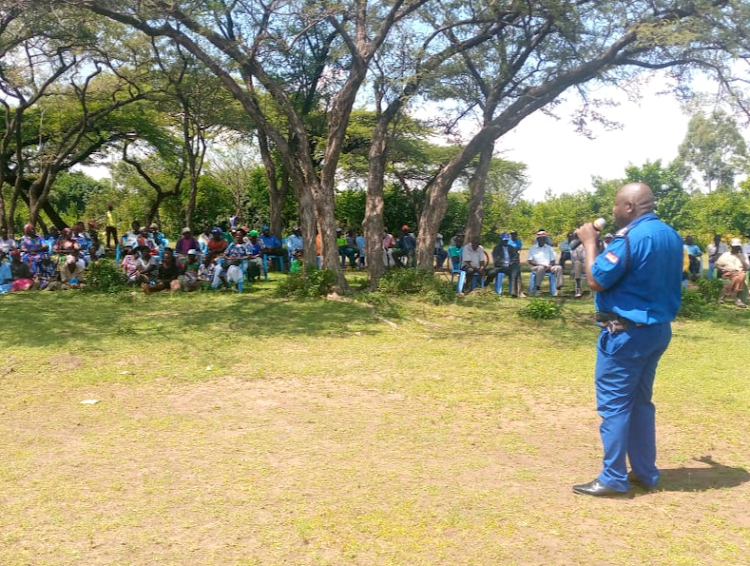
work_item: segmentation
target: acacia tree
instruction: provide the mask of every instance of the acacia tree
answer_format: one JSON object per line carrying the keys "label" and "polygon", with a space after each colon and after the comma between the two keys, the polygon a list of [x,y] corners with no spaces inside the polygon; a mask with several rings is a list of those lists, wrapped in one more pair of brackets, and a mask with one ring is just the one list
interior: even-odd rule
{"label": "acacia tree", "polygon": [[[226,88],[239,100],[258,128],[265,132],[276,147],[294,186],[312,193],[322,245],[322,266],[335,272],[339,290],[347,286],[340,267],[334,227],[334,183],[343,141],[349,117],[371,61],[393,27],[403,21],[429,0],[398,0],[389,4],[354,1],[331,4],[304,0],[267,3],[253,0],[207,2],[144,0],[129,5],[103,0],[57,0],[43,3],[44,8],[78,6],[132,27],[151,37],[167,37],[193,54],[220,78]],[[301,36],[288,36],[290,21],[296,21],[300,30],[321,26],[335,31],[338,39],[334,54],[326,60],[328,87],[332,93],[324,143],[319,149],[322,166],[319,171],[309,150],[312,146],[305,122],[300,116],[281,77],[286,62],[285,53]],[[253,94],[253,88],[261,88],[270,95],[298,142],[297,148],[291,146],[286,135],[268,120],[268,114]],[[314,245],[307,234],[305,245],[308,250]]]}
{"label": "acacia tree", "polygon": [[[686,88],[685,82],[695,70],[711,73],[742,107],[747,108],[746,97],[736,90],[732,80],[734,69],[732,65],[747,58],[748,52],[741,39],[747,35],[748,3],[723,0],[698,0],[691,3],[638,1],[623,3],[582,0],[574,3],[553,1],[521,3],[503,2],[510,24],[503,31],[502,80],[495,82],[488,95],[499,101],[492,116],[468,141],[461,152],[433,178],[419,229],[418,248],[418,266],[425,268],[431,267],[435,233],[446,210],[447,194],[456,178],[471,159],[512,129],[533,112],[547,107],[572,86],[586,98],[586,84],[593,82],[625,83],[636,79],[643,70],[669,69],[677,90]],[[470,12],[480,10],[484,2],[459,2],[448,11],[457,21]]]}
{"label": "acacia tree", "polygon": [[144,98],[141,70],[131,67],[127,69],[119,68],[92,43],[96,31],[103,44],[115,30],[100,26],[96,21],[65,18],[51,18],[46,15],[28,11],[26,3],[5,1],[0,11],[2,38],[0,80],[1,102],[5,116],[0,144],[0,184],[14,187],[8,207],[0,190],[0,211],[3,224],[11,228],[19,198],[28,205],[31,224],[39,221],[43,209],[53,222],[61,227],[65,224],[48,201],[57,175],[77,164],[87,163],[109,145],[127,136],[130,126],[127,110],[130,105]]}
{"label": "acacia tree", "polygon": [[180,177],[187,176],[188,192],[184,215],[185,226],[191,226],[199,187],[199,181],[204,164],[209,143],[222,132],[222,126],[231,122],[232,105],[227,92],[211,73],[206,73],[204,68],[194,56],[178,45],[174,47],[152,38],[153,57],[160,74],[165,78],[164,92],[162,97],[157,92],[152,95],[158,102],[157,108],[172,119],[174,128],[180,132],[181,159],[184,165],[184,170]]}

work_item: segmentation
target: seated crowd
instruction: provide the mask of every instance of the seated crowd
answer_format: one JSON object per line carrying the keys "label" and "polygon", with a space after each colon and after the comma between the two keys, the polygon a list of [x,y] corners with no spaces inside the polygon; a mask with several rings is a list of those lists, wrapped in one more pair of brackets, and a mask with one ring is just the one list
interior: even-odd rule
{"label": "seated crowd", "polygon": [[[264,225],[260,231],[237,227],[227,229],[205,227],[197,237],[186,227],[172,247],[156,223],[144,228],[135,220],[130,231],[123,235],[116,247],[116,259],[130,285],[139,286],[147,293],[165,290],[179,291],[240,286],[243,280],[255,281],[275,263],[278,270],[294,273],[301,269],[304,256],[301,230],[297,225],[283,242]],[[6,229],[0,230],[0,293],[35,289],[52,291],[83,287],[86,281],[86,268],[104,256],[107,249],[100,242],[95,223],[79,223],[59,231],[53,227],[46,236],[37,234],[33,225],[27,224],[19,241],[9,237]],[[523,244],[516,231],[503,232],[489,255],[475,236],[466,244],[464,230],[459,230],[446,246],[442,234],[437,234],[434,255],[436,268],[440,271],[447,265],[453,273],[463,273],[461,292],[467,292],[479,285],[490,285],[500,278],[507,279],[511,297],[523,297],[521,252]],[[566,263],[571,262],[568,274],[574,281],[574,297],[582,298],[585,278],[585,249],[577,244],[572,231],[556,250],[547,231],[540,229],[526,253],[531,295],[537,295],[548,278],[552,294],[562,289],[566,272]],[[741,297],[746,288],[745,278],[750,269],[750,245],[734,237],[728,247],[717,234],[707,247],[708,279],[717,274],[728,282],[721,300],[728,296],[741,308],[746,307]],[[403,225],[396,238],[385,229],[382,241],[383,258],[387,267],[400,268],[416,266],[416,236],[408,225]],[[353,229],[336,228],[337,244],[342,267],[361,268],[366,266],[365,239]],[[702,251],[688,235],[684,245],[684,283],[703,275]],[[599,242],[601,252],[615,236],[603,234]],[[318,234],[315,253],[320,256],[321,242]]]}

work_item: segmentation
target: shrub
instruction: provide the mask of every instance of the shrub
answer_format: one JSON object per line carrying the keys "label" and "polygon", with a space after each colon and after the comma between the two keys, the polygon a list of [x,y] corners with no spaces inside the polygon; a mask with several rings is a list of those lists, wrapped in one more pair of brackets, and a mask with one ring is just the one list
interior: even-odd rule
{"label": "shrub", "polygon": [[276,295],[284,297],[294,297],[304,299],[308,299],[324,297],[329,293],[335,282],[334,273],[329,270],[321,270],[314,267],[306,267],[306,270],[292,274],[277,287]]}
{"label": "shrub", "polygon": [[433,273],[423,270],[406,268],[408,269],[392,269],[387,272],[380,281],[378,290],[382,293],[388,295],[418,295],[420,299],[438,305],[455,301],[456,293],[453,285],[437,277]]}
{"label": "shrub", "polygon": [[[725,281],[717,278],[711,279],[700,278],[695,282],[698,288],[698,292],[706,303],[712,303],[717,302],[722,292],[725,285]],[[684,299],[684,293],[683,295],[683,301]]]}
{"label": "shrub", "polygon": [[519,311],[519,316],[540,320],[549,320],[562,317],[562,306],[549,300],[538,298],[532,298],[527,306],[526,306]]}
{"label": "shrub", "polygon": [[678,313],[679,317],[691,319],[701,319],[706,314],[707,306],[706,300],[700,290],[683,289],[681,307]]}
{"label": "shrub", "polygon": [[89,272],[85,289],[88,290],[106,293],[115,293],[120,292],[124,288],[126,281],[126,277],[112,260],[102,259],[95,263],[92,263]]}

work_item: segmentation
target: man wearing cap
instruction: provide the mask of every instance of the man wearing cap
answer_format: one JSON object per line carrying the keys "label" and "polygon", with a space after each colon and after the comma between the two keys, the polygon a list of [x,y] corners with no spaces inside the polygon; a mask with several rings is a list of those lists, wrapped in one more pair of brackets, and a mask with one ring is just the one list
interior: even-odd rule
{"label": "man wearing cap", "polygon": [[[595,291],[596,318],[602,328],[598,338],[595,377],[597,410],[602,420],[600,430],[604,452],[602,472],[591,482],[573,486],[573,491],[578,494],[601,497],[625,495],[633,484],[650,491],[660,478],[656,460],[655,410],[652,400],[653,385],[657,366],[671,339],[671,323],[680,307],[683,252],[682,239],[671,227],[660,221],[654,213],[655,204],[652,190],[645,183],[628,183],[619,189],[615,197],[613,216],[620,229],[607,249],[600,253],[597,245],[598,233],[592,222],[577,229],[577,235],[585,248],[586,271],[589,288]],[[627,460],[632,468],[628,473]]]}
{"label": "man wearing cap", "polygon": [[535,288],[531,290],[535,296],[540,291],[542,283],[546,274],[550,273],[555,276],[557,290],[561,289],[563,284],[563,272],[562,267],[556,264],[556,255],[554,249],[549,243],[546,231],[542,229],[537,232],[535,243],[529,248],[528,257],[528,261],[535,279]]}
{"label": "man wearing cap", "polygon": [[516,298],[518,290],[514,288],[514,284],[520,271],[520,266],[519,253],[517,249],[509,245],[510,236],[508,232],[503,232],[500,236],[500,242],[492,249],[493,266],[487,270],[487,279],[486,284],[490,285],[497,275],[497,274],[502,273],[508,278],[510,294]]}
{"label": "man wearing cap", "polygon": [[722,278],[728,280],[728,283],[723,290],[719,302],[723,303],[726,295],[728,294],[730,298],[736,298],[735,305],[741,308],[746,308],[747,305],[741,300],[741,295],[745,287],[745,282],[746,272],[750,270],[750,263],[747,257],[742,250],[742,242],[740,238],[733,238],[731,241],[731,249],[719,256],[714,265],[719,271]]}
{"label": "man wearing cap", "polygon": [[274,234],[271,234],[269,226],[263,225],[259,238],[261,245],[263,255],[268,256],[270,255],[284,258],[285,252],[281,242]]}
{"label": "man wearing cap", "polygon": [[68,255],[67,254],[64,264],[59,271],[60,281],[53,281],[48,284],[47,289],[51,291],[56,290],[65,290],[73,288],[79,288],[83,286],[85,269],[81,262],[77,259],[78,251]]}

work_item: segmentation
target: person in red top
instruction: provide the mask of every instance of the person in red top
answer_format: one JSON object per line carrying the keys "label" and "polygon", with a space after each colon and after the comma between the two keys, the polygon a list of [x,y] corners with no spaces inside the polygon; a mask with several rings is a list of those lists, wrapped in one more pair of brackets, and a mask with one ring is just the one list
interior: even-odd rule
{"label": "person in red top", "polygon": [[224,253],[228,245],[227,241],[223,236],[223,229],[216,227],[211,230],[211,238],[208,242],[208,252],[212,257],[216,257]]}

